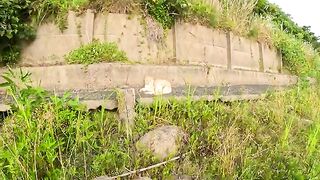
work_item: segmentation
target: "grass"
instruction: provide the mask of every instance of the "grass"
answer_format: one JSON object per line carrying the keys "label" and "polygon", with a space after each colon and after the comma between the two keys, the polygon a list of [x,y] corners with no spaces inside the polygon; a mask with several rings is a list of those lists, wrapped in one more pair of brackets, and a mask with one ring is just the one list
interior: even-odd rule
{"label": "grass", "polygon": [[[44,90],[27,85],[23,86],[16,85],[11,81],[12,75],[5,74],[7,82],[8,92],[14,100],[13,108],[8,117],[2,120],[0,127],[0,176],[5,179],[91,179],[97,176],[104,175],[112,176],[158,163],[149,153],[140,153],[136,151],[135,144],[139,138],[147,132],[161,125],[175,125],[181,127],[188,135],[185,145],[178,153],[185,154],[184,158],[133,176],[139,175],[162,179],[168,178],[172,175],[181,174],[189,175],[196,179],[317,179],[320,175],[320,92],[318,87],[311,87],[300,85],[286,92],[270,93],[264,100],[250,101],[240,101],[225,103],[218,101],[208,102],[204,100],[194,101],[190,98],[184,101],[178,101],[173,99],[169,102],[158,99],[150,106],[139,104],[136,108],[136,123],[131,135],[127,136],[125,125],[118,120],[116,113],[99,110],[92,112],[86,112],[81,104],[67,95],[63,97],[49,97]],[[22,82],[28,83],[26,74],[21,74]]]}
{"label": "grass", "polygon": [[65,58],[69,64],[91,64],[101,62],[124,62],[128,61],[128,59],[124,51],[118,49],[118,46],[114,43],[102,42],[104,43],[97,41],[92,41],[94,42],[84,45],[83,45],[79,48],[72,51],[68,54],[65,57]]}

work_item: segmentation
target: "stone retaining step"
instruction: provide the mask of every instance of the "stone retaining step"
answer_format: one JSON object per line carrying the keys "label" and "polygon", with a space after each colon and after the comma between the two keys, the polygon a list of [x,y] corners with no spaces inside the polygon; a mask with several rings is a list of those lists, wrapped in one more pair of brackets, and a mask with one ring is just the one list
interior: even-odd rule
{"label": "stone retaining step", "polygon": [[[171,87],[181,87],[190,85],[194,87],[208,87],[225,86],[248,85],[290,86],[297,83],[297,77],[288,75],[257,72],[253,71],[233,70],[227,70],[220,68],[205,66],[183,66],[161,65],[122,64],[116,63],[100,63],[102,64],[84,65],[69,65],[42,67],[26,67],[22,69],[31,73],[32,77],[33,85],[42,87],[50,91],[82,91],[80,90],[91,91],[102,90],[116,88],[140,88],[144,87],[145,79],[148,76],[157,79],[165,80],[171,83]],[[0,74],[6,71],[5,69],[0,70]],[[4,81],[1,77],[0,79],[0,83]]]}
{"label": "stone retaining step", "polygon": [[[144,103],[152,103],[154,95],[146,95],[138,91],[145,86],[145,78],[150,77],[163,80],[170,82],[172,89],[172,93],[162,96],[167,99],[172,97],[183,99],[190,94],[195,100],[205,96],[208,100],[213,99],[215,94],[222,100],[228,101],[242,99],[256,99],[269,90],[278,90],[296,84],[298,78],[295,76],[239,70],[227,70],[220,68],[204,66],[175,66],[151,65],[108,63],[88,65],[70,65],[42,67],[26,67],[21,70],[30,72],[32,81],[34,86],[39,86],[58,96],[62,96],[66,92],[70,92],[72,98],[78,97],[80,101],[88,105],[88,109],[95,109],[101,106],[111,110],[118,107],[116,95],[119,89],[133,89],[136,101]],[[11,100],[4,94],[4,89],[0,89],[0,111],[7,110]],[[4,82],[4,78],[0,78],[0,83]],[[1,69],[0,73],[3,73],[7,70]],[[18,72],[18,69],[13,70]]]}

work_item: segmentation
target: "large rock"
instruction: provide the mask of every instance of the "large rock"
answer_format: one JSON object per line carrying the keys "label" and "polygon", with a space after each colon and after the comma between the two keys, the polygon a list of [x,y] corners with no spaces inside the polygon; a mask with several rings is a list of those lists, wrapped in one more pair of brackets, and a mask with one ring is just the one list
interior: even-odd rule
{"label": "large rock", "polygon": [[183,140],[186,135],[182,130],[181,128],[174,126],[162,126],[151,131],[146,134],[137,142],[136,146],[139,152],[140,151],[148,151],[152,152],[154,156],[160,160],[163,160],[168,157],[176,154],[183,143]]}

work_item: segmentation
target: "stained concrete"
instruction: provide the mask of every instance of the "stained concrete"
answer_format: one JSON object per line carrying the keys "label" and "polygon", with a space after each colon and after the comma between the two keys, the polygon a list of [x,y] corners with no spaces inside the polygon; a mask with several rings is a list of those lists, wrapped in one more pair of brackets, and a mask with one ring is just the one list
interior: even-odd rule
{"label": "stained concrete", "polygon": [[259,44],[255,41],[250,40],[245,38],[233,35],[231,35],[231,65],[232,69],[237,69],[250,70],[259,71],[259,61],[260,57],[259,50]]}
{"label": "stained concrete", "polygon": [[[278,86],[291,85],[297,83],[297,77],[288,75],[257,72],[252,71],[234,70],[226,70],[222,68],[209,67],[205,66],[183,66],[161,65],[133,65],[113,63],[101,63],[87,66],[83,65],[72,65],[41,67],[27,67],[22,70],[27,71],[32,74],[33,85],[42,87],[49,90],[56,91],[65,91],[70,90],[74,91],[85,90],[101,90],[113,88],[140,88],[144,87],[144,81],[146,76],[166,80],[171,83],[171,87],[176,87],[188,85],[199,87],[206,87],[226,85],[265,85]],[[0,75],[6,70],[4,69],[0,71]],[[0,78],[0,82],[4,82],[2,78]]]}
{"label": "stained concrete", "polygon": [[280,73],[282,68],[282,61],[280,53],[275,49],[269,46],[265,45],[262,46],[263,60],[264,68],[264,72],[276,73]]}
{"label": "stained concrete", "polygon": [[214,30],[200,25],[194,25],[186,23],[177,23],[175,26],[176,50],[176,57],[178,61],[182,64],[205,64],[222,67],[227,67],[227,38],[226,33],[219,31]]}
{"label": "stained concrete", "polygon": [[[215,30],[198,24],[193,24],[177,22],[172,29],[164,31],[160,25],[149,17],[131,16],[124,14],[95,14],[89,10],[78,17],[75,12],[69,12],[67,21],[68,23],[67,29],[61,32],[57,26],[52,22],[44,23],[38,27],[37,37],[33,42],[25,43],[22,53],[22,57],[21,66],[36,66],[65,64],[64,56],[73,50],[78,48],[82,45],[90,42],[94,39],[98,39],[102,42],[113,42],[117,44],[120,49],[124,51],[132,62],[147,64],[168,64],[201,65],[219,67],[227,69],[234,69],[278,73],[282,66],[281,57],[275,49],[262,45],[263,49],[259,49],[258,42],[234,35],[229,36],[227,32]],[[211,5],[215,1],[208,0]],[[264,66],[262,69],[260,60]]]}
{"label": "stained concrete", "polygon": [[[191,94],[193,97],[212,96],[218,92],[218,97],[223,96],[230,96],[257,95],[262,94],[269,90],[276,90],[293,85],[297,83],[297,77],[288,75],[238,70],[226,70],[222,68],[199,66],[180,66],[142,65],[133,65],[113,63],[103,63],[86,66],[82,65],[49,66],[51,67],[26,67],[21,70],[27,71],[32,74],[31,78],[34,86],[39,86],[58,96],[62,96],[66,92],[70,92],[72,98],[76,98],[88,105],[88,109],[94,109],[100,106],[110,109],[114,109],[118,106],[117,101],[117,90],[133,88],[135,92],[135,99],[143,101],[155,97],[138,92],[144,85],[146,76],[163,79],[171,83],[173,93],[162,96],[167,98],[176,97],[185,97]],[[11,101],[5,94],[4,89],[0,89],[0,104],[6,104]],[[6,69],[1,69],[0,74],[4,73]],[[4,82],[4,79],[0,78],[0,83]],[[19,69],[14,69],[14,71],[19,71]]]}

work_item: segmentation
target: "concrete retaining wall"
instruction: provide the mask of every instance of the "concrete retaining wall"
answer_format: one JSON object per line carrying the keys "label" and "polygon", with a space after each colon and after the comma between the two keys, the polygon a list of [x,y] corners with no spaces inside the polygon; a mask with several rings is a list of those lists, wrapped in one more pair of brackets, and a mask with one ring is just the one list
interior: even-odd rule
{"label": "concrete retaining wall", "polygon": [[[277,51],[262,44],[228,33],[211,29],[203,26],[184,23],[176,23],[173,29],[166,32],[149,19],[145,23],[137,16],[133,17],[122,14],[94,14],[89,10],[84,14],[78,17],[74,12],[70,12],[68,16],[68,28],[63,33],[52,23],[48,23],[44,24],[39,27],[36,40],[30,43],[25,45],[22,54],[23,59],[21,63],[22,66],[35,66],[44,65],[65,64],[63,56],[72,50],[95,39],[111,42],[116,42],[120,48],[126,52],[130,60],[138,63],[159,64],[175,64],[206,65],[220,67],[227,69],[236,69],[276,73],[281,72],[281,58],[278,54]],[[165,35],[160,42],[160,37],[164,34]],[[213,0],[208,0],[212,3],[216,2]]]}
{"label": "concrete retaining wall", "polygon": [[[134,65],[111,63],[103,63],[99,64],[94,64],[87,67],[83,65],[69,65],[61,66],[39,67],[33,67],[23,68],[24,71],[29,71],[32,75],[32,80],[35,86],[40,86],[51,91],[55,91],[102,90],[116,88],[140,88],[144,87],[145,76],[150,76],[156,79],[161,79],[169,81],[172,87],[181,87],[190,85],[196,87],[230,86],[241,85],[259,85],[282,86],[287,86],[296,84],[298,78],[294,76],[249,71],[233,70],[225,70],[221,68],[211,68],[199,66],[183,66],[161,65]],[[1,70],[0,73],[1,74],[6,70]],[[4,81],[0,78],[0,83]]]}

